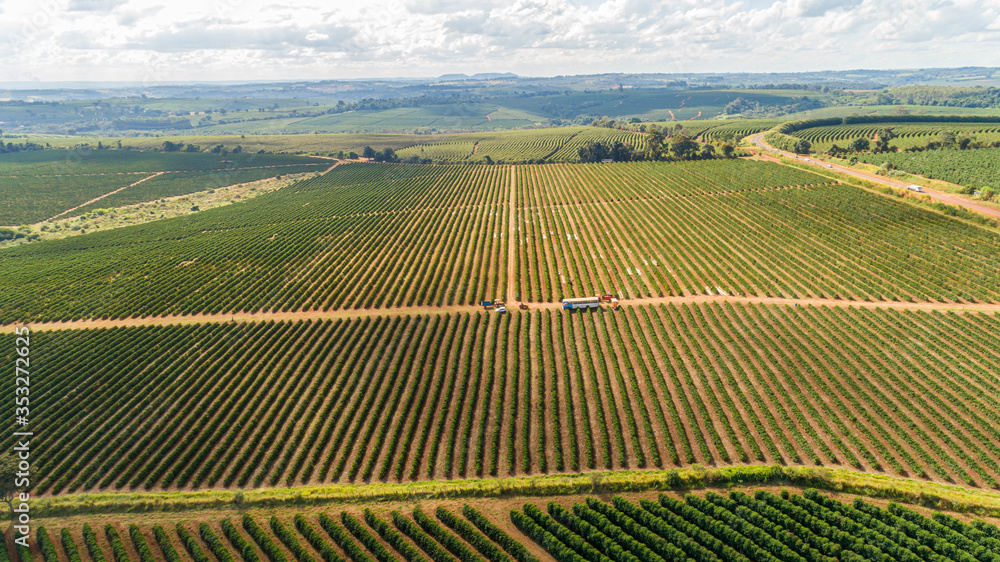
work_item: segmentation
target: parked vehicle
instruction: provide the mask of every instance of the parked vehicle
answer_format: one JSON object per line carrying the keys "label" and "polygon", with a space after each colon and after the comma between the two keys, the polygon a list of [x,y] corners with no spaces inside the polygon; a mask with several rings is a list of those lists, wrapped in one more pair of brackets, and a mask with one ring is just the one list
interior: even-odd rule
{"label": "parked vehicle", "polygon": [[585,297],[579,298],[563,299],[563,309],[567,309],[572,310],[572,309],[593,308],[599,307],[601,301],[600,297],[595,296],[591,297]]}

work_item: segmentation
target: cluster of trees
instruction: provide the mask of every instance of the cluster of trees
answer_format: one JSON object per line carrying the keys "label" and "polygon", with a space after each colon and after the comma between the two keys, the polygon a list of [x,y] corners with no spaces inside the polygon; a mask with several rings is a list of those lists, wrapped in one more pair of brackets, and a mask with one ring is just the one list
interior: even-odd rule
{"label": "cluster of trees", "polygon": [[630,125],[641,124],[641,119],[637,117],[633,117],[628,119],[616,120],[605,116],[600,118],[584,118],[582,121],[583,124],[588,124],[591,126],[598,127],[622,129],[631,128]]}
{"label": "cluster of trees", "polygon": [[[958,134],[952,131],[942,131],[937,136],[932,138],[923,146],[914,146],[906,148],[903,152],[919,152],[927,150],[952,149],[964,150],[968,149],[1000,147],[1000,141],[989,142],[985,141],[977,141],[974,137]],[[889,144],[896,136],[891,129],[884,129],[879,131],[873,141],[863,137],[855,138],[844,149],[835,144],[827,152],[832,156],[841,156],[851,153],[859,153],[871,151],[873,153],[885,153],[896,152],[897,148]]]}
{"label": "cluster of trees", "polygon": [[643,160],[643,153],[624,143],[618,142],[613,145],[599,141],[596,141],[580,147],[578,151],[581,162],[599,162],[610,159],[617,162],[639,160]]}
{"label": "cluster of trees", "polygon": [[377,151],[369,146],[365,146],[361,156],[365,158],[369,158],[376,162],[381,162],[396,163],[400,162],[400,158],[396,154],[394,149],[387,147],[380,151]]}
{"label": "cluster of trees", "polygon": [[[579,148],[580,162],[598,162],[609,160],[617,162],[638,161],[688,160],[711,159],[718,156],[714,145],[700,143],[684,134],[666,137],[659,130],[647,136],[648,144],[646,150],[642,151],[622,142],[618,142],[613,145],[599,141],[592,142]],[[735,147],[728,143],[723,143],[720,147],[721,155],[726,158],[734,157]]]}
{"label": "cluster of trees", "polygon": [[972,136],[958,134],[952,131],[943,131],[938,134],[936,138],[930,140],[923,146],[916,146],[905,149],[906,152],[918,152],[926,150],[951,149],[957,149],[961,150],[983,148],[993,148],[1000,147],[1000,141],[978,141]]}
{"label": "cluster of trees", "polygon": [[740,115],[745,118],[759,119],[776,117],[793,113],[824,107],[824,103],[806,96],[789,98],[788,103],[766,105],[740,97],[727,104],[723,109],[722,113],[726,115]]}
{"label": "cluster of trees", "polygon": [[811,143],[807,140],[795,137],[776,131],[770,131],[764,137],[764,141],[778,149],[796,153],[797,154],[808,154],[812,147]]}
{"label": "cluster of trees", "polygon": [[[185,145],[183,141],[174,142],[170,141],[164,141],[162,145],[163,152],[185,152],[192,153],[201,151],[200,145],[190,144]],[[223,145],[217,145],[221,147]]]}
{"label": "cluster of trees", "polygon": [[5,144],[0,141],[0,154],[22,152],[40,150],[44,150],[44,146],[36,143],[25,141],[27,142],[16,144],[9,142]]}
{"label": "cluster of trees", "polygon": [[995,108],[1000,107],[1000,88],[989,87],[905,86],[897,88],[886,89],[875,92],[845,93],[837,98],[838,103],[855,105],[862,104],[887,105],[915,105],[984,108]]}
{"label": "cluster of trees", "polygon": [[864,137],[855,138],[848,144],[846,148],[842,148],[834,143],[827,152],[832,156],[841,156],[848,153],[858,153],[870,151],[873,153],[883,153],[894,152],[898,149],[890,144],[891,140],[897,137],[891,129],[882,129],[877,134],[873,142]]}

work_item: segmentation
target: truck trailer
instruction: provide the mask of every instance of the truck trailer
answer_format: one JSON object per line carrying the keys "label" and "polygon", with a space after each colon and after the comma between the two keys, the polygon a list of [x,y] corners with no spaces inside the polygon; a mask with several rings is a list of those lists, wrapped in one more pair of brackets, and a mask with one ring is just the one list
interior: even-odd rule
{"label": "truck trailer", "polygon": [[601,299],[596,296],[591,297],[587,297],[563,299],[563,309],[573,310],[572,309],[594,308],[599,307]]}

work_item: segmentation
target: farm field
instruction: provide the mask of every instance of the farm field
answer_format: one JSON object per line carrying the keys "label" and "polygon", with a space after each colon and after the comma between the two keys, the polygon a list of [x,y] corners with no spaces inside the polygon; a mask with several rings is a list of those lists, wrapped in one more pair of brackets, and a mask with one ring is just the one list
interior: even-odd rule
{"label": "farm field", "polygon": [[[46,150],[0,155],[0,225],[17,225],[34,223],[51,217],[118,189],[125,188],[111,197],[109,201],[102,200],[88,208],[104,208],[194,192],[273,176],[282,173],[324,170],[330,166],[331,161],[286,155],[252,154],[157,153],[110,150]],[[152,177],[160,172],[169,172],[164,176]]]}
{"label": "farm field", "polygon": [[283,119],[276,127],[267,121],[225,125],[227,132],[302,133],[400,133],[422,128],[428,128],[444,131],[492,130],[525,127],[547,122],[547,117],[518,110],[504,109],[488,103],[456,103],[444,105],[432,105],[371,111],[367,110],[338,113],[292,120]]}
{"label": "farm field", "polygon": [[[519,273],[516,295],[524,301],[553,301],[567,297],[610,292],[629,298],[676,295],[715,294],[836,298],[850,300],[997,300],[997,281],[983,283],[984,278],[996,278],[998,236],[991,231],[968,227],[941,215],[907,206],[850,186],[833,184],[811,173],[764,162],[718,161],[660,165],[644,163],[617,165],[557,165],[516,168],[513,173],[519,214],[516,248]],[[919,280],[911,262],[920,259]],[[963,252],[975,246],[975,256],[962,257]],[[980,243],[995,249],[980,252]]]}
{"label": "farm field", "polygon": [[518,162],[540,159],[561,162],[571,162],[579,160],[579,148],[593,142],[601,142],[612,145],[620,141],[640,150],[645,148],[645,137],[639,133],[599,127],[562,127],[564,128],[527,130],[486,134],[464,135],[461,141],[416,145],[397,152],[401,158],[417,157],[456,162],[482,162],[488,157],[495,161]]}
{"label": "farm field", "polygon": [[[630,494],[607,497],[582,496],[422,502],[418,505],[400,503],[339,506],[301,511],[216,513],[151,522],[141,515],[93,517],[79,521],[54,521],[39,528],[40,545],[33,554],[38,560],[77,559],[82,555],[94,560],[170,560],[387,561],[406,560],[520,562],[599,560],[618,562],[682,560],[731,561],[908,559],[919,560],[990,560],[999,553],[998,530],[993,520],[974,519],[893,502],[843,495],[834,496],[811,489],[750,489]],[[9,547],[0,553],[13,560],[14,552]]]}
{"label": "farm field", "polygon": [[[996,301],[1000,291],[997,234],[851,187],[827,183],[818,175],[765,162],[711,161],[673,164],[647,163],[608,165],[480,166],[342,165],[323,176],[251,200],[174,219],[4,250],[0,258],[7,274],[0,283],[0,322],[109,318],[179,314],[470,304],[510,292],[509,243],[514,242],[513,297],[530,303],[610,291],[628,298],[705,294],[915,301]],[[512,181],[517,231],[509,230]],[[915,257],[923,264],[917,272],[906,261]]]}
{"label": "farm field", "polygon": [[22,283],[19,295],[0,305],[3,318],[26,318],[118,317],[244,310],[282,310],[359,308],[474,303],[485,294],[503,294],[507,277],[506,237],[509,170],[505,167],[467,166],[411,166],[356,164],[336,167],[331,173],[250,200],[173,219],[7,249],[1,253],[5,267],[21,263],[21,276],[4,276]]}
{"label": "farm field", "polygon": [[966,107],[943,105],[938,106],[926,105],[843,105],[839,106],[831,106],[789,114],[782,118],[788,120],[823,118],[834,117],[848,117],[860,115],[870,115],[893,116],[904,110],[910,115],[990,115],[995,116],[1000,115],[1000,109],[992,108]]}
{"label": "farm field", "polygon": [[738,137],[744,137],[768,130],[779,124],[782,120],[741,120],[726,121],[721,124],[713,126],[701,133],[702,139],[707,142],[716,142],[722,140],[727,135],[734,135]]}
{"label": "farm field", "polygon": [[976,189],[990,188],[995,192],[1000,190],[1000,148],[983,148],[965,150],[951,149],[926,151],[910,153],[862,154],[858,156],[859,160],[878,166],[887,162],[897,169],[916,174],[932,179],[938,179]]}
{"label": "farm field", "polygon": [[[508,131],[435,134],[310,134],[279,135],[252,134],[243,138],[231,136],[143,137],[121,139],[124,146],[144,149],[159,148],[165,140],[184,143],[193,142],[205,146],[223,145],[231,149],[238,144],[253,152],[264,150],[268,152],[309,153],[332,156],[341,151],[360,153],[366,145],[376,149],[393,148],[402,159],[416,156],[452,162],[481,161],[488,155],[495,160],[518,162],[547,157],[556,161],[578,161],[578,148],[592,141],[614,142],[623,141],[641,149],[645,144],[644,137],[637,133],[601,127],[554,127]],[[112,144],[118,139],[110,138],[64,137],[33,138],[34,142],[46,142],[56,146],[71,146],[80,142]],[[705,130],[705,126],[687,125],[698,130]],[[563,147],[567,148],[556,157],[553,153]]]}
{"label": "farm field", "polygon": [[228,186],[256,181],[281,175],[296,174],[311,172],[320,173],[330,166],[332,162],[326,161],[319,165],[315,164],[296,165],[292,164],[245,169],[234,168],[211,171],[185,172],[178,172],[159,175],[77,209],[73,213],[84,213],[97,209],[115,208],[154,200],[162,198],[179,196]]}
{"label": "farm field", "polygon": [[968,136],[982,142],[991,142],[1000,140],[1000,126],[995,123],[867,123],[816,127],[804,129],[794,132],[792,136],[808,140],[813,146],[813,151],[827,151],[834,143],[843,148],[856,138],[865,138],[873,140],[880,130],[889,129],[897,136],[891,142],[892,146],[902,149],[925,145],[930,141],[936,141],[942,132],[953,132],[960,136]]}
{"label": "farm field", "polygon": [[687,90],[681,91],[659,88],[637,88],[618,91],[594,92],[571,92],[567,94],[508,99],[503,100],[504,106],[524,110],[531,113],[570,119],[582,114],[598,118],[604,116],[619,119],[636,117],[645,122],[687,121],[715,119],[722,113],[726,105],[739,98],[765,105],[782,105],[800,97],[825,98],[823,93],[805,90]]}
{"label": "farm field", "polygon": [[[1000,488],[1000,434],[994,422],[1000,410],[995,374],[1000,367],[1000,345],[977,334],[995,333],[1000,323],[997,314],[726,303],[626,306],[620,311],[570,312],[539,310],[498,315],[484,312],[378,316],[321,321],[236,323],[35,332],[32,336],[32,369],[48,374],[32,386],[36,446],[49,452],[37,465],[36,495],[102,490],[175,490],[473,478],[604,470],[760,464],[830,466],[991,488]],[[13,336],[7,333],[3,359],[13,362]],[[0,389],[9,394],[14,380],[4,380]]]}

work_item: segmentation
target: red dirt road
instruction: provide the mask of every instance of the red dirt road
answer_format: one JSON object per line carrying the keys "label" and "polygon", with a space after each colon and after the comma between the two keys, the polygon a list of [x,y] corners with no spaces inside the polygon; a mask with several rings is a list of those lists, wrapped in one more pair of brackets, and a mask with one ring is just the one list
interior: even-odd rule
{"label": "red dirt road", "polygon": [[[360,309],[285,311],[247,313],[179,315],[116,319],[81,320],[64,322],[28,323],[34,331],[52,330],[104,328],[131,326],[180,325],[206,323],[222,323],[234,321],[252,322],[273,320],[282,321],[335,319],[371,316],[395,316],[421,314],[440,314],[482,311],[482,307],[474,305],[449,305]],[[752,303],[797,306],[831,306],[912,310],[1000,313],[1000,303],[957,303],[878,301],[859,301],[813,298],[794,299],[775,297],[753,297],[714,295],[690,295],[632,299],[623,301],[623,305],[640,305],[671,304],[680,305],[711,302]],[[562,302],[545,302],[541,303],[528,303],[529,309],[561,310]]]}

